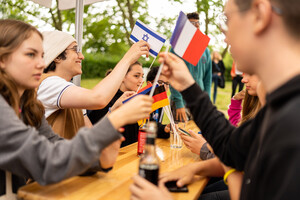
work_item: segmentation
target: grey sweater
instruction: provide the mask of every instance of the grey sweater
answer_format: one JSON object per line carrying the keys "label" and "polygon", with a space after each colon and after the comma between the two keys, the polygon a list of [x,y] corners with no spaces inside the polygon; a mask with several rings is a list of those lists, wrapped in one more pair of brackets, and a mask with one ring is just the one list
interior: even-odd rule
{"label": "grey sweater", "polygon": [[0,96],[0,170],[9,171],[16,175],[28,178],[32,178],[40,184],[44,185],[57,182],[75,175],[78,175],[90,168],[97,167],[100,153],[104,148],[114,141],[120,138],[121,134],[114,129],[109,120],[105,117],[91,128],[81,128],[72,140],[64,140],[54,133],[44,117],[41,125],[38,129],[24,124],[18,117],[1,95]]}

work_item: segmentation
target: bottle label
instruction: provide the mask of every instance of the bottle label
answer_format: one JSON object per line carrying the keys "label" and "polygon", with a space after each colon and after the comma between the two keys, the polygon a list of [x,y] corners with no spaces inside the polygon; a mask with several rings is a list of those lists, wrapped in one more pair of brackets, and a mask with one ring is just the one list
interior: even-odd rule
{"label": "bottle label", "polygon": [[144,149],[146,141],[146,132],[143,130],[139,130],[138,137],[138,143],[137,154],[139,155],[143,154]]}
{"label": "bottle label", "polygon": [[139,166],[139,175],[155,185],[158,185],[159,168],[159,166],[155,164],[143,164]]}

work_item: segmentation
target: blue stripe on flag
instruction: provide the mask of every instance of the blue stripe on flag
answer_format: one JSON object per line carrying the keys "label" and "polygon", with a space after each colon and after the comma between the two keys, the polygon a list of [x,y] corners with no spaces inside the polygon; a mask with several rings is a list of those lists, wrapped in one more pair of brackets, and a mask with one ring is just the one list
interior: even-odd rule
{"label": "blue stripe on flag", "polygon": [[178,18],[178,19],[176,23],[176,25],[171,38],[170,42],[172,46],[172,48],[174,48],[180,35],[187,20],[187,18],[183,12],[181,10]]}
{"label": "blue stripe on flag", "polygon": [[[130,35],[130,38],[136,42],[140,41],[135,37],[132,35]],[[155,56],[159,55],[158,54],[158,53],[151,49],[148,51],[153,54]]]}
{"label": "blue stripe on flag", "polygon": [[157,57],[158,53],[151,49],[148,51],[153,54],[155,57],[156,55]]}
{"label": "blue stripe on flag", "polygon": [[151,91],[152,87],[150,87],[145,90],[127,99],[122,102],[125,103],[133,98],[138,95],[144,94],[144,95]]}
{"label": "blue stripe on flag", "polygon": [[159,40],[164,43],[165,41],[166,40],[155,33],[153,32],[149,29],[137,21],[136,22],[137,27],[138,26],[146,32],[153,36],[155,38]]}
{"label": "blue stripe on flag", "polygon": [[131,34],[130,37],[130,38],[136,42],[140,41],[139,40]]}

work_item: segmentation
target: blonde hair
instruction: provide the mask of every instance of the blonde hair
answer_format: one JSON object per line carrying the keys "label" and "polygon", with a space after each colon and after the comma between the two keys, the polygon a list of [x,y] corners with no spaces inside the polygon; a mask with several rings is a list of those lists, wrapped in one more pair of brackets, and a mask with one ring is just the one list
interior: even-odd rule
{"label": "blonde hair", "polygon": [[250,119],[254,118],[260,109],[261,108],[261,104],[259,100],[258,96],[256,96],[248,95],[250,94],[246,91],[245,97],[243,103],[242,113],[242,117],[240,122],[239,125],[240,125],[245,122],[249,120]]}
{"label": "blonde hair", "polygon": [[214,60],[215,56],[216,53],[216,57],[218,61],[222,60],[222,58],[221,54],[217,51],[213,51],[212,55],[211,56],[211,60]]}
{"label": "blonde hair", "polygon": [[[13,78],[8,74],[0,67],[0,93],[11,107],[13,108],[17,116],[21,117],[25,124],[37,127],[41,125],[42,118],[44,114],[44,108],[41,102],[37,100],[36,95],[35,89],[26,89],[20,99],[17,91],[17,87]],[[20,47],[22,43],[32,35],[32,33],[36,33],[42,38],[41,33],[34,27],[26,23],[16,20],[7,19],[5,20],[0,20],[0,61],[3,61],[9,57],[16,49]]]}

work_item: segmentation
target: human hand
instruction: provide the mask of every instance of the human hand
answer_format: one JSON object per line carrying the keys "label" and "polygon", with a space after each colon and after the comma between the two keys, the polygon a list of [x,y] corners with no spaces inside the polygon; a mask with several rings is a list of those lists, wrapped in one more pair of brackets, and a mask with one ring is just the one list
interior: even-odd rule
{"label": "human hand", "polygon": [[180,108],[176,109],[176,120],[182,122],[186,122],[187,120],[186,112],[184,107],[182,108]]}
{"label": "human hand", "polygon": [[113,105],[111,108],[111,111],[113,111],[122,105],[124,100],[128,99],[130,97],[135,94],[137,93],[133,91],[125,91],[118,99]]}
{"label": "human hand", "polygon": [[206,141],[201,134],[198,134],[191,130],[187,131],[189,132],[191,136],[183,135],[185,134],[180,134],[181,137],[183,142],[184,142],[185,146],[189,149],[194,153],[200,155],[200,151],[204,143],[206,143]]}
{"label": "human hand", "polygon": [[135,122],[141,119],[145,119],[145,118],[149,117],[149,113],[151,112],[151,107],[153,102],[153,98],[148,96],[149,95],[136,95],[138,96],[134,97],[129,101],[124,104],[114,111],[109,114],[108,117],[115,129],[117,129],[127,124],[130,124]]}
{"label": "human hand", "polygon": [[121,138],[115,141],[105,148],[101,152],[99,160],[100,160],[101,167],[105,169],[108,168],[112,167],[114,164],[118,155],[121,143],[126,139],[123,137],[121,137]]}
{"label": "human hand", "polygon": [[245,90],[241,90],[241,91],[234,95],[233,98],[233,99],[238,100],[243,100],[245,97]]}
{"label": "human hand", "polygon": [[138,175],[137,175],[132,178],[134,182],[130,187],[130,190],[132,194],[130,199],[135,200],[153,200],[151,199],[160,200],[169,200],[173,199],[172,195],[171,194],[168,190],[163,183],[159,183],[159,185],[158,187],[153,184],[145,179],[141,177]]}
{"label": "human hand", "polygon": [[220,76],[221,76],[221,72],[218,72],[217,75]]}
{"label": "human hand", "polygon": [[180,92],[184,90],[190,86],[195,82],[188,69],[183,60],[177,56],[171,53],[160,53],[159,56],[159,61],[160,63],[164,62],[164,66],[162,70],[162,75],[167,76],[168,80],[172,86],[173,87]]}
{"label": "human hand", "polygon": [[164,128],[164,132],[169,133],[170,131],[170,124],[167,124]]}
{"label": "human hand", "polygon": [[145,41],[141,40],[132,45],[131,47],[126,53],[122,59],[122,60],[126,60],[128,61],[130,65],[136,62],[142,55],[146,55],[146,57],[150,57],[149,56],[150,45]]}
{"label": "human hand", "polygon": [[194,163],[190,164],[189,164],[175,170],[171,172],[164,173],[159,176],[159,183],[163,183],[163,184],[169,181],[177,181],[176,185],[179,187],[183,187],[185,185],[192,183],[196,174],[196,170],[193,164]]}

